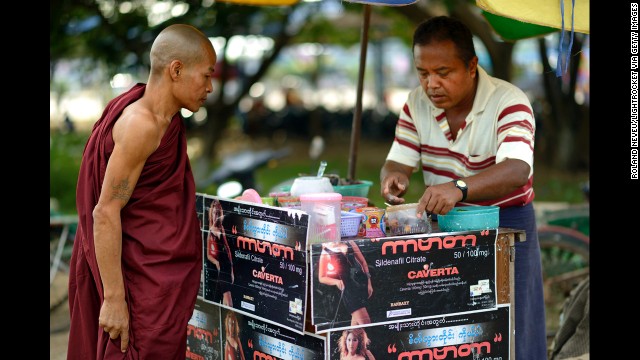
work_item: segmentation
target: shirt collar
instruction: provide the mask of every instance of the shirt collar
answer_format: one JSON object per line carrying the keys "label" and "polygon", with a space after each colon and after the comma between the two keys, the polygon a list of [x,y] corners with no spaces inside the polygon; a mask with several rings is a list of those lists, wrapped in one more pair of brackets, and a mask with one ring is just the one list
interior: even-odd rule
{"label": "shirt collar", "polygon": [[477,87],[474,102],[470,114],[478,114],[484,111],[487,106],[488,102],[496,88],[490,77],[484,69],[479,65],[477,65],[478,86]]}

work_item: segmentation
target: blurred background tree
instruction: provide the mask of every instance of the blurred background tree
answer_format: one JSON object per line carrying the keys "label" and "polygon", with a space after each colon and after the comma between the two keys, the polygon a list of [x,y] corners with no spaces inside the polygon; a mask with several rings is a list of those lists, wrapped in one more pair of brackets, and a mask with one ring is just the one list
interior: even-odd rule
{"label": "blurred background tree", "polygon": [[[256,110],[267,98],[264,88],[267,79],[284,81],[296,77],[317,91],[312,98],[322,97],[327,88],[344,89],[343,79],[354,90],[358,59],[337,58],[329,52],[336,47],[355,48],[360,40],[363,5],[332,0],[301,2],[291,6],[273,7],[245,6],[208,0],[168,1],[144,0],[51,0],[50,5],[50,76],[51,110],[50,127],[54,132],[58,129],[62,115],[70,104],[62,100],[71,92],[91,87],[98,83],[110,83],[110,91],[103,91],[95,121],[107,100],[132,86],[132,82],[147,80],[150,44],[160,30],[172,23],[186,23],[196,26],[213,39],[218,55],[215,90],[201,111],[195,114],[183,112],[195,150],[190,154],[196,176],[204,176],[219,161],[220,143],[240,126],[245,133],[251,134],[250,111]],[[363,116],[363,122],[369,122],[369,134],[376,134],[386,139],[392,138],[396,109],[390,107],[391,89],[402,83],[406,89],[417,86],[410,65],[400,62],[406,69],[402,73],[386,64],[384,59],[401,52],[409,53],[413,30],[418,23],[433,16],[449,14],[464,21],[475,35],[481,63],[489,73],[508,81],[530,81],[532,90],[527,92],[534,107],[537,123],[536,146],[536,162],[542,166],[567,171],[589,171],[588,141],[589,137],[588,66],[588,35],[576,33],[571,52],[569,73],[561,77],[555,75],[555,60],[559,39],[558,33],[536,38],[537,52],[528,52],[527,57],[538,57],[539,68],[531,69],[531,62],[517,63],[521,41],[505,41],[496,34],[473,0],[420,0],[412,5],[395,7],[373,6],[369,35],[369,50],[365,82],[373,98]],[[309,142],[313,136],[349,132],[351,110],[328,109],[317,100],[311,104],[305,103],[296,118],[296,134]],[[255,133],[282,141],[282,117],[295,114],[267,108]],[[299,82],[291,82],[284,91],[287,95],[283,106],[288,110],[297,95],[307,101],[312,97],[305,94]],[[309,61],[282,66],[283,59],[294,49],[310,49]],[[243,54],[239,56],[236,42],[244,41]],[[61,74],[73,73],[75,80]],[[352,92],[339,95],[348,98]],[[334,119],[326,120],[328,112]],[[405,46],[400,52],[397,44]]]}

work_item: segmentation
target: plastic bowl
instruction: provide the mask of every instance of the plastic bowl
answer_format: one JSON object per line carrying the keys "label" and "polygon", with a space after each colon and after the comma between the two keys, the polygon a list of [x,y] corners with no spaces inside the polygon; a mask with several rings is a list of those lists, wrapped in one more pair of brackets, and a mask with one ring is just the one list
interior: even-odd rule
{"label": "plastic bowl", "polygon": [[330,193],[334,192],[333,188],[328,177],[305,176],[296,178],[289,189],[291,196],[299,196],[304,194],[315,193]]}
{"label": "plastic bowl", "polygon": [[358,183],[349,185],[337,185],[333,186],[333,191],[341,194],[344,196],[348,196],[367,197],[368,199],[368,194],[369,190],[373,183],[372,181],[364,180],[358,180]]}
{"label": "plastic bowl", "polygon": [[440,230],[445,232],[474,230],[493,229],[499,227],[499,206],[466,206],[464,207],[455,207],[445,215],[438,215],[437,219]]}
{"label": "plastic bowl", "polygon": [[368,206],[368,198],[364,197],[354,196],[343,196],[342,199],[341,203],[341,207],[343,211],[355,211],[355,209]]}

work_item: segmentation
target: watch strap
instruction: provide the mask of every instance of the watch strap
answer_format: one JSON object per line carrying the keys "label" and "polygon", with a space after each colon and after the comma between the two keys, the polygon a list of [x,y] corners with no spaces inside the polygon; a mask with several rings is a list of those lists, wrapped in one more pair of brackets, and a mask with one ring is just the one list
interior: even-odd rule
{"label": "watch strap", "polygon": [[467,192],[468,188],[467,189],[466,183],[463,182],[464,186],[461,186],[459,183],[460,179],[457,179],[452,181],[457,188],[462,192],[462,199],[458,202],[463,202],[466,200],[467,196]]}

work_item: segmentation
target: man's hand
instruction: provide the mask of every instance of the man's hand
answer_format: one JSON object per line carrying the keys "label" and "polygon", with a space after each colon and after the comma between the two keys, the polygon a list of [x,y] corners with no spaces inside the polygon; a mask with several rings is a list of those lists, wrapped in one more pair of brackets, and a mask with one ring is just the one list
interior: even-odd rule
{"label": "man's hand", "polygon": [[451,182],[447,182],[439,185],[428,186],[419,201],[417,208],[417,216],[420,217],[423,211],[434,214],[444,215],[450,211],[462,198],[462,192]]}
{"label": "man's hand", "polygon": [[397,172],[393,172],[383,179],[381,186],[381,193],[384,200],[389,204],[394,205],[403,204],[405,201],[405,199],[401,197],[406,193],[409,185],[409,181],[407,177],[402,174]]}
{"label": "man's hand", "polygon": [[380,172],[381,186],[381,194],[385,202],[391,205],[396,205],[405,203],[405,199],[402,198],[409,188],[409,180],[414,168],[409,166],[404,165],[390,160],[386,160]]}
{"label": "man's hand", "polygon": [[103,328],[105,332],[108,332],[111,339],[121,338],[120,348],[123,353],[126,352],[129,342],[129,315],[126,301],[124,299],[117,301],[110,301],[105,299],[100,310],[99,321],[99,326]]}

